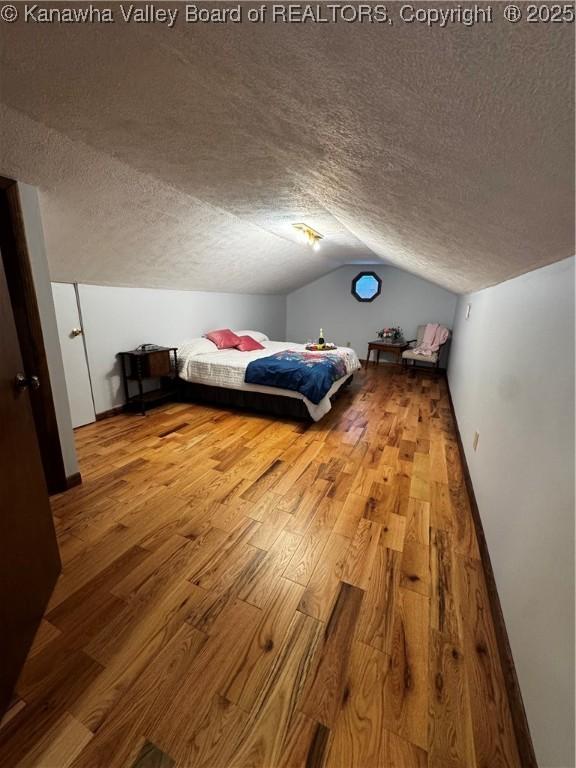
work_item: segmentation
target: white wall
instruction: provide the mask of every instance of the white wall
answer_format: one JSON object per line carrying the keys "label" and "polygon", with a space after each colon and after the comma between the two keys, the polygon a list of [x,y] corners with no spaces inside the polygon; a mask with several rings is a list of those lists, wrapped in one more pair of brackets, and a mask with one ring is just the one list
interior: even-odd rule
{"label": "white wall", "polygon": [[[540,768],[574,766],[574,257],[476,293],[459,298],[448,375],[457,418],[485,532],[522,693]],[[480,431],[477,453],[471,449],[474,431]],[[466,304],[471,304],[470,320],[465,319]]]}
{"label": "white wall", "polygon": [[[377,331],[386,326],[400,325],[407,339],[416,337],[417,325],[429,322],[438,322],[451,328],[457,299],[456,295],[432,283],[391,266],[344,266],[287,296],[287,338],[292,341],[304,341],[317,337],[321,326],[327,339],[343,346],[349,342],[361,358],[365,358],[368,342],[377,338]],[[372,302],[363,303],[356,300],[351,293],[351,282],[355,275],[366,270],[376,272],[383,280],[381,295]]]}
{"label": "white wall", "polygon": [[234,329],[260,330],[273,339],[284,340],[286,323],[286,301],[284,296],[266,295],[252,295],[80,285],[79,290],[81,310],[96,412],[101,413],[124,402],[117,352],[133,349],[144,342],[175,346],[187,339],[200,336],[211,329],[227,327]]}
{"label": "white wall", "polygon": [[59,435],[65,470],[67,478],[78,472],[78,466],[62,359],[44,241],[44,236],[37,191],[34,187],[18,182],[18,187],[28,250],[41,324]]}

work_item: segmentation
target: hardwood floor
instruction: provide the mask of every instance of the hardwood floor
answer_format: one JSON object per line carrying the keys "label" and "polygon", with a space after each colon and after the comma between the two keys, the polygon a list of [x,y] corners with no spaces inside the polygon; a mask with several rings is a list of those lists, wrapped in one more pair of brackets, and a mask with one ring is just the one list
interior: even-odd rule
{"label": "hardwood floor", "polygon": [[305,424],[187,404],[168,405],[145,416],[121,415],[77,430],[83,484],[54,499],[53,505],[64,568],[18,686],[16,700],[0,728],[0,762],[5,766],[100,768],[297,768],[508,768],[520,766],[480,561],[444,379],[383,366],[361,372],[321,423]]}

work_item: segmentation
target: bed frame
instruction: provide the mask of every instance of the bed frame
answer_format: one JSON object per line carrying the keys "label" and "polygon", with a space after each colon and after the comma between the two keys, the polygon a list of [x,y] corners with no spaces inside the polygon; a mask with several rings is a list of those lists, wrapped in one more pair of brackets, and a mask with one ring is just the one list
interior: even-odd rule
{"label": "bed frame", "polygon": [[[278,395],[219,387],[189,382],[179,379],[179,391],[180,399],[186,402],[200,402],[230,408],[237,408],[250,410],[283,418],[311,421],[311,417],[304,403],[301,399]],[[350,376],[332,397],[331,401],[346,387],[352,382],[353,375]]]}

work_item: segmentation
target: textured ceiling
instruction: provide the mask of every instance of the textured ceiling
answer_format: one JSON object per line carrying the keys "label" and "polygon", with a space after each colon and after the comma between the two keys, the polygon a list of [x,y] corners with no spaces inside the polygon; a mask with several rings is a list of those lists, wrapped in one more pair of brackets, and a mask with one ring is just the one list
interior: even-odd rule
{"label": "textured ceiling", "polygon": [[[573,106],[573,29],[568,25],[507,24],[498,16],[493,25],[428,29],[424,25],[294,24],[185,25],[74,25],[2,24],[0,98],[4,104],[0,150],[0,172],[40,186],[52,278],[85,282],[261,292],[285,292],[345,263],[387,261],[459,292],[481,288],[574,253]],[[290,223],[303,220],[326,236],[318,254],[295,242]]]}

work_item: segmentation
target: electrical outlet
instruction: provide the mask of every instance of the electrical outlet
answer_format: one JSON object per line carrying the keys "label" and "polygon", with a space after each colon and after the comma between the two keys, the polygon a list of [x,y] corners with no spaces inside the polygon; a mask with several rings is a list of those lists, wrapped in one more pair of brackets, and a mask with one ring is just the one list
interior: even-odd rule
{"label": "electrical outlet", "polygon": [[466,309],[465,315],[465,319],[468,320],[470,318],[471,308],[471,304],[467,304]]}
{"label": "electrical outlet", "polygon": [[477,431],[475,431],[473,441],[473,450],[476,451],[478,446],[479,438],[479,432]]}

